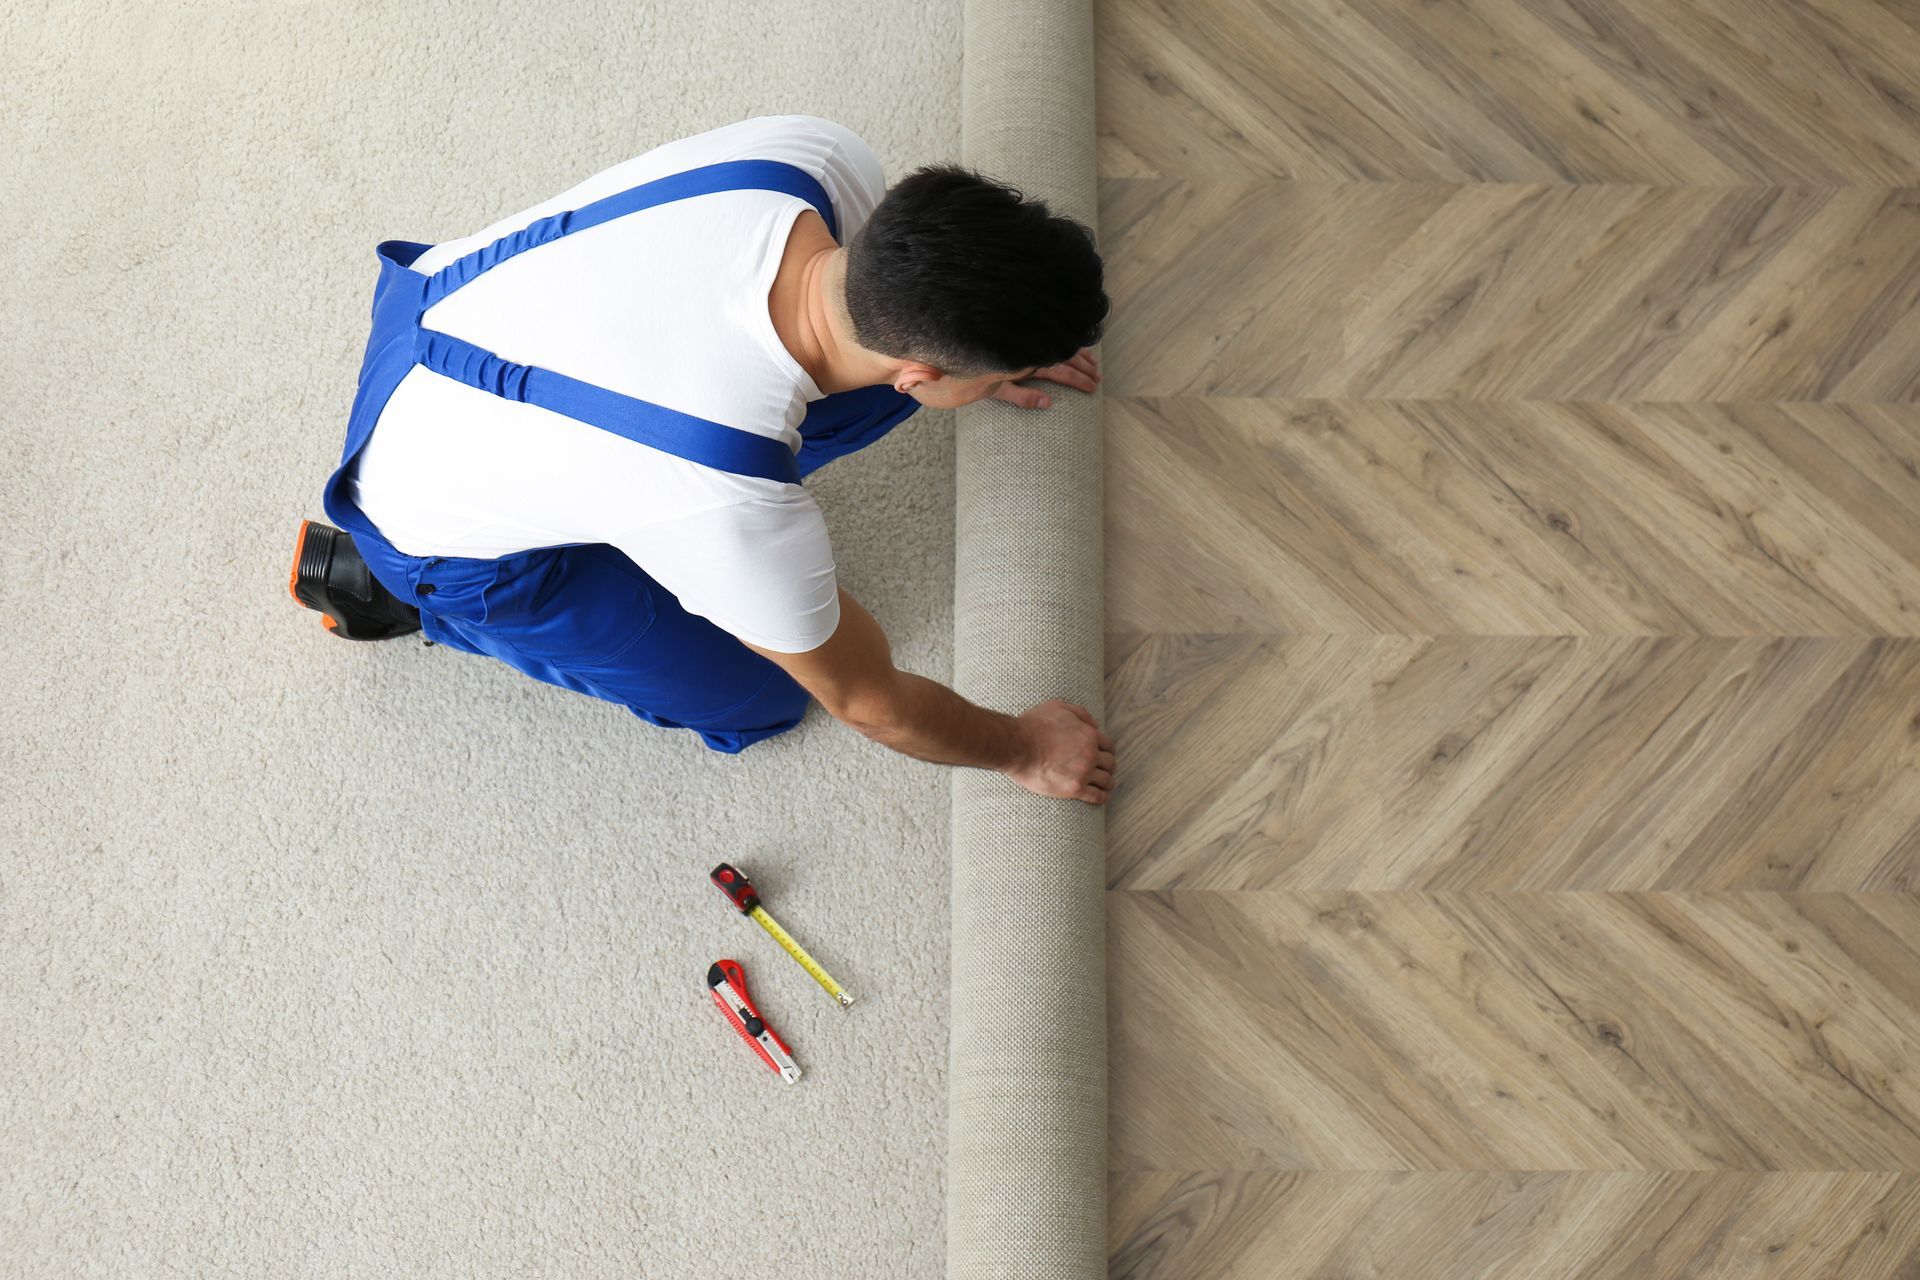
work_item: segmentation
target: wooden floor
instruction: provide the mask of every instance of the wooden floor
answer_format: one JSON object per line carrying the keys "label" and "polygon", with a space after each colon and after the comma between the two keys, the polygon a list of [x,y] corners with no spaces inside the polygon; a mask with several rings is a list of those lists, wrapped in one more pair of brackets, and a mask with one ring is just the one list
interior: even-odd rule
{"label": "wooden floor", "polygon": [[1097,0],[1102,239],[1116,311],[1106,343],[1109,716],[1122,771],[1110,820],[1111,1274],[1141,1280],[1920,1278],[1920,0]]}

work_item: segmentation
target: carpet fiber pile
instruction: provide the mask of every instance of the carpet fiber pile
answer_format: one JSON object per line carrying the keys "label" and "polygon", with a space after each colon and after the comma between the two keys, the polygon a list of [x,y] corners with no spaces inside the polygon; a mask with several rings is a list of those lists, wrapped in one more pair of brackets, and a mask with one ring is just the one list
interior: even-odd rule
{"label": "carpet fiber pile", "polygon": [[[336,458],[362,345],[378,240],[460,235],[661,141],[755,114],[817,112],[865,135],[894,174],[960,153],[960,1],[637,5],[557,0],[538,6],[213,3],[12,5],[0,21],[0,214],[7,464],[0,471],[0,773],[0,1273],[10,1276],[650,1276],[926,1277],[943,1272],[950,772],[873,746],[815,710],[799,730],[735,758],[475,657],[402,641],[361,647],[333,640],[285,595],[292,536]],[[952,416],[922,413],[884,442],[817,475],[844,583],[886,626],[902,667],[952,677],[954,465]],[[808,1074],[788,1088],[751,1058],[708,1002],[701,976],[732,955]],[[860,1000],[844,1014],[705,882],[722,858],[748,869],[774,912]]]}

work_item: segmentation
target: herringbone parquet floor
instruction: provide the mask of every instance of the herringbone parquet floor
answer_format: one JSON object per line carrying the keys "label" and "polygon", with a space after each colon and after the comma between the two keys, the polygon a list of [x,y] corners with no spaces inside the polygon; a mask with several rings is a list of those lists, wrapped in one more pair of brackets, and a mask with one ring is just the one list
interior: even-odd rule
{"label": "herringbone parquet floor", "polygon": [[1668,1280],[1913,1280],[1920,1275],[1920,0],[1097,0],[1102,238],[1116,310],[1106,345],[1109,713],[1123,775],[1110,810],[1112,1275],[1140,1280]]}

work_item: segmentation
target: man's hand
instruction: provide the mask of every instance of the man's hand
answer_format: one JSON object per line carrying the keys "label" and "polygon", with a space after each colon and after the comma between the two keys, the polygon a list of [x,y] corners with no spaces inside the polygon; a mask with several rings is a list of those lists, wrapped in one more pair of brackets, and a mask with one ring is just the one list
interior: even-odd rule
{"label": "man's hand", "polygon": [[1095,805],[1106,803],[1113,785],[1116,760],[1113,742],[1085,708],[1056,698],[1018,716],[1023,733],[1031,745],[1029,756],[1006,770],[1010,778],[1030,791],[1043,796],[1077,799]]}
{"label": "man's hand", "polygon": [[[1098,357],[1088,348],[1083,348],[1068,361],[1038,369],[1031,375],[1031,379],[1043,379],[1089,393],[1094,391],[1101,379]],[[991,396],[1025,409],[1045,409],[1051,405],[1051,397],[1042,390],[1009,382],[1002,384]]]}

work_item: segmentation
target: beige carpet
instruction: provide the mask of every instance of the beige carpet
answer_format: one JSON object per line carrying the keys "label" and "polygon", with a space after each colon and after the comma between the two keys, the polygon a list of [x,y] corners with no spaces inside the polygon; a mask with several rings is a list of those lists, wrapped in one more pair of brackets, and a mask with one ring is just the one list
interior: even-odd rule
{"label": "beige carpet", "polygon": [[[332,640],[284,594],[294,521],[318,510],[353,388],[379,240],[461,234],[665,139],[758,113],[819,112],[862,132],[896,173],[959,152],[959,2],[661,5],[102,4],[67,2],[0,15],[1,411],[0,688],[0,1275],[931,1277],[942,1270],[949,771],[880,750],[815,711],[798,731],[733,758],[478,658],[403,642],[361,647]],[[903,666],[946,680],[952,668],[952,419],[923,413],[885,442],[816,476],[846,585],[882,620]],[[808,1075],[790,1088],[757,1065],[707,1002],[700,977],[718,956],[737,956]],[[779,915],[861,1000],[844,1015],[705,883],[721,857],[746,865]]]}

